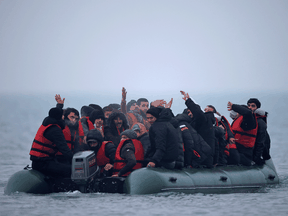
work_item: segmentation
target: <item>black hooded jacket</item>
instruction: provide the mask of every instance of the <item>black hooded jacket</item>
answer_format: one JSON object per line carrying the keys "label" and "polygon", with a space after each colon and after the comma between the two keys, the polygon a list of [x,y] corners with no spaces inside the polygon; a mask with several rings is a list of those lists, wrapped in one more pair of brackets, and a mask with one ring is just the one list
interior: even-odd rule
{"label": "black hooded jacket", "polygon": [[172,116],[171,114],[171,118],[170,122],[174,127],[177,131],[178,139],[178,159],[177,157],[175,168],[180,169],[184,167],[184,156],[183,145],[183,141],[180,126],[179,128],[179,123],[177,119],[174,116],[174,115],[170,109]]}
{"label": "black hooded jacket", "polygon": [[212,153],[214,154],[215,146],[215,136],[212,119],[210,115],[206,114],[201,110],[200,106],[196,104],[190,98],[188,99],[187,99],[185,103],[189,110],[192,112],[193,116],[191,124],[192,126],[198,133],[206,142],[211,148],[212,149]]}
{"label": "black hooded jacket", "polygon": [[[45,118],[42,123],[43,126],[46,126],[50,124],[56,124],[60,126],[61,128],[61,130],[58,126],[54,125],[46,129],[43,135],[44,137],[52,142],[56,145],[58,149],[63,155],[67,160],[71,162],[73,157],[73,153],[72,152],[69,148],[66,142],[64,135],[62,131],[65,127],[65,124],[63,120],[57,120],[48,116],[48,117]],[[39,158],[34,156],[30,156],[30,158],[32,161],[43,160],[51,160],[51,158]]]}
{"label": "black hooded jacket", "polygon": [[177,160],[179,152],[178,140],[179,138],[177,133],[177,129],[175,129],[173,125],[170,122],[171,118],[171,114],[169,109],[165,109],[161,111],[161,112],[158,119],[152,124],[149,130],[149,136],[151,144],[151,151],[149,155],[150,156],[149,161],[150,162],[154,162],[157,166],[161,162],[165,162],[169,163]]}
{"label": "black hooded jacket", "polygon": [[149,137],[149,135],[147,132],[143,134],[138,137],[137,136],[137,140],[139,140],[142,144],[144,152],[144,158],[147,158],[148,154],[151,150],[151,145]]}
{"label": "black hooded jacket", "polygon": [[[258,116],[257,120],[258,126],[257,135],[253,152],[253,161],[257,164],[262,165],[264,162],[261,157],[263,157],[262,156],[265,146],[266,137],[268,133],[267,132],[267,125],[263,119],[264,118],[262,118]],[[268,137],[267,139],[269,139]]]}
{"label": "black hooded jacket", "polygon": [[[193,167],[197,167],[205,161],[207,157],[212,157],[212,149],[190,124],[192,120],[188,115],[183,113],[184,114],[179,114],[175,117],[178,121],[179,127],[181,128],[181,132],[184,144],[185,152],[184,156],[185,160],[185,166],[189,166],[190,165]],[[196,152],[193,151],[195,150]],[[196,154],[198,153],[199,155]],[[213,164],[208,164],[211,165]]]}
{"label": "black hooded jacket", "polygon": [[[117,146],[118,146],[121,138],[120,133],[129,128],[128,122],[126,117],[123,113],[118,111],[115,111],[110,114],[110,115],[107,122],[108,125],[104,127],[104,139],[107,141],[112,141],[116,147]],[[115,117],[116,118],[119,117],[122,121],[122,127],[118,130],[114,122]]]}
{"label": "black hooded jacket", "polygon": [[[93,129],[89,131],[87,135],[87,142],[89,142],[89,140],[97,140],[99,144],[98,143],[97,147],[90,147],[88,143],[88,145],[90,150],[93,150],[97,156],[98,151],[101,147],[102,146],[103,138],[100,132],[96,129]],[[111,144],[110,142],[105,145],[105,156],[110,159],[110,163],[113,164],[114,162],[116,150],[116,146],[112,143]]]}

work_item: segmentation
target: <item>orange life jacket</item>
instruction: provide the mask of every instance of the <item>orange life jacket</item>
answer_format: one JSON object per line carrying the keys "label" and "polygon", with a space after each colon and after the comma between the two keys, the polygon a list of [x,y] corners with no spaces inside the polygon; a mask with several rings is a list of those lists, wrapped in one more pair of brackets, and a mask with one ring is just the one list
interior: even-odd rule
{"label": "orange life jacket", "polygon": [[46,129],[53,125],[55,125],[59,127],[61,130],[61,128],[59,125],[55,124],[50,124],[46,126],[41,125],[38,130],[36,135],[33,141],[31,149],[29,154],[33,156],[42,158],[49,157],[54,157],[58,150],[57,146],[52,142],[44,137],[44,135],[43,135]]}
{"label": "orange life jacket", "polygon": [[[137,163],[133,168],[133,170],[135,170],[143,167],[144,153],[143,147],[141,142],[139,140],[135,139],[131,139],[133,144],[135,148],[135,156]],[[120,155],[122,147],[125,141],[128,141],[126,140],[122,140],[119,144],[116,151],[114,165],[114,171],[116,171],[112,174],[117,174],[126,164],[126,160],[122,158],[121,157]],[[132,172],[128,172],[123,175],[123,176],[127,176]]]}
{"label": "orange life jacket", "polygon": [[257,133],[258,128],[258,124],[255,115],[256,127],[257,128],[248,131],[244,131],[241,127],[241,124],[243,120],[243,116],[240,116],[234,120],[231,127],[233,131],[235,139],[235,143],[242,145],[247,148],[253,148],[255,144]]}
{"label": "orange life jacket", "polygon": [[110,141],[103,141],[101,146],[97,153],[97,165],[101,168],[101,172],[103,172],[104,168],[105,165],[110,162],[110,160],[107,156],[106,158],[105,152],[105,148],[107,143],[113,143]]}
{"label": "orange life jacket", "polygon": [[[73,141],[72,139],[71,132],[68,126],[66,125],[64,129],[62,131],[64,135],[67,145],[72,152],[73,152],[74,148],[74,145],[71,143],[75,141],[76,135],[76,130],[75,132]],[[58,151],[56,155],[63,155],[62,153]]]}

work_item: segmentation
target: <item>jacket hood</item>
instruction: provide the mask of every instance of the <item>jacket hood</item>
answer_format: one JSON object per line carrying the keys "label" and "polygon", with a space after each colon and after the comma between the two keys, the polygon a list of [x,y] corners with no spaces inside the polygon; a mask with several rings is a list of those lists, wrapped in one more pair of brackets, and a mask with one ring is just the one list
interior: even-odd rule
{"label": "jacket hood", "polygon": [[64,120],[60,119],[61,120],[57,120],[48,116],[43,120],[42,125],[45,126],[46,126],[50,124],[56,124],[60,126],[62,130],[65,128],[65,124]]}
{"label": "jacket hood", "polygon": [[103,138],[100,132],[96,129],[94,129],[90,130],[87,134],[87,139],[86,137],[87,142],[90,140],[96,140],[100,143],[102,143],[103,139]]}
{"label": "jacket hood", "polygon": [[213,112],[205,112],[205,117],[206,115],[207,119],[210,119],[213,125],[216,123],[216,120]]}
{"label": "jacket hood", "polygon": [[259,115],[262,116],[267,116],[268,113],[262,109],[259,108],[255,110],[254,113]]}
{"label": "jacket hood", "polygon": [[132,130],[135,130],[133,131],[138,130],[140,131],[140,136],[145,133],[147,132],[147,130],[145,126],[141,123],[137,122],[139,123],[135,123],[132,128]]}
{"label": "jacket hood", "polygon": [[81,115],[81,117],[85,116],[89,116],[94,109],[92,107],[88,106],[82,106],[81,111],[80,109]]}
{"label": "jacket hood", "polygon": [[123,121],[123,122],[122,126],[125,130],[129,128],[128,120],[127,119],[125,115],[123,115],[125,114],[119,111],[113,111],[109,116],[108,120],[107,121],[108,126],[111,128],[115,128],[116,126],[113,120],[118,117]]}
{"label": "jacket hood", "polygon": [[178,121],[179,122],[184,121],[190,123],[192,121],[192,117],[191,119],[187,114],[181,113],[183,114],[179,114],[175,117]]}
{"label": "jacket hood", "polygon": [[103,112],[103,110],[101,106],[96,104],[89,104],[89,107],[91,107],[96,110],[99,110]]}
{"label": "jacket hood", "polygon": [[164,121],[168,121],[169,122],[174,116],[171,110],[167,108],[165,108],[160,112],[159,117],[156,121],[160,122]]}

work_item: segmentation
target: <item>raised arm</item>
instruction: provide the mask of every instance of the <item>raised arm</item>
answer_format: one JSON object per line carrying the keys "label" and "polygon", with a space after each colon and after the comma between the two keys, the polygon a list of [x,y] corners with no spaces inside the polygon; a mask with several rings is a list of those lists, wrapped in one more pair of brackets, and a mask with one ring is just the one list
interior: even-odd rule
{"label": "raised arm", "polygon": [[60,94],[56,94],[55,97],[56,103],[57,101],[56,107],[62,109],[63,109],[65,98],[61,99],[61,98]]}
{"label": "raised arm", "polygon": [[121,105],[121,112],[123,112],[126,116],[127,111],[126,98],[127,92],[125,88],[123,86],[122,90],[122,94]]}

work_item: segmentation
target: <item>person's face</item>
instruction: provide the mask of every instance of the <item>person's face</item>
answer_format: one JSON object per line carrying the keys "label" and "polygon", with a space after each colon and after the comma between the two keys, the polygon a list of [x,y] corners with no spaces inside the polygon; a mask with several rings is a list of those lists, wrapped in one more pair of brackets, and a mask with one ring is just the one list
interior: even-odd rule
{"label": "person's face", "polygon": [[96,128],[100,128],[103,124],[103,120],[100,118],[101,119],[96,119],[94,123],[96,127]]}
{"label": "person's face", "polygon": [[188,116],[191,118],[193,118],[193,114],[192,113],[188,108],[187,113],[188,111]]}
{"label": "person's face", "polygon": [[214,109],[208,106],[204,109],[204,112],[214,112]]}
{"label": "person's face", "polygon": [[248,107],[253,113],[257,108],[257,107],[255,103],[248,103]]}
{"label": "person's face", "polygon": [[120,129],[121,128],[123,123],[122,119],[119,118],[121,117],[116,117],[114,120],[114,122],[117,128]]}
{"label": "person's face", "polygon": [[104,115],[106,119],[108,119],[110,114],[113,112],[111,111],[105,111]]}
{"label": "person's face", "polygon": [[133,103],[130,108],[131,111],[138,109],[139,109],[138,105],[135,103]]}
{"label": "person's face", "polygon": [[141,102],[139,108],[141,110],[145,113],[147,112],[149,104],[149,102]]}
{"label": "person's face", "polygon": [[71,112],[67,117],[73,125],[74,124],[79,120],[79,117],[73,112]]}
{"label": "person's face", "polygon": [[125,135],[122,135],[121,137],[121,141],[124,140],[128,139],[130,138]]}
{"label": "person's face", "polygon": [[87,144],[92,148],[93,148],[97,147],[98,143],[98,141],[96,140],[92,141],[87,141]]}
{"label": "person's face", "polygon": [[140,131],[138,130],[134,130],[137,135],[138,138],[140,135]]}
{"label": "person's face", "polygon": [[146,113],[147,121],[152,125],[157,119],[157,118],[150,114],[151,113]]}

